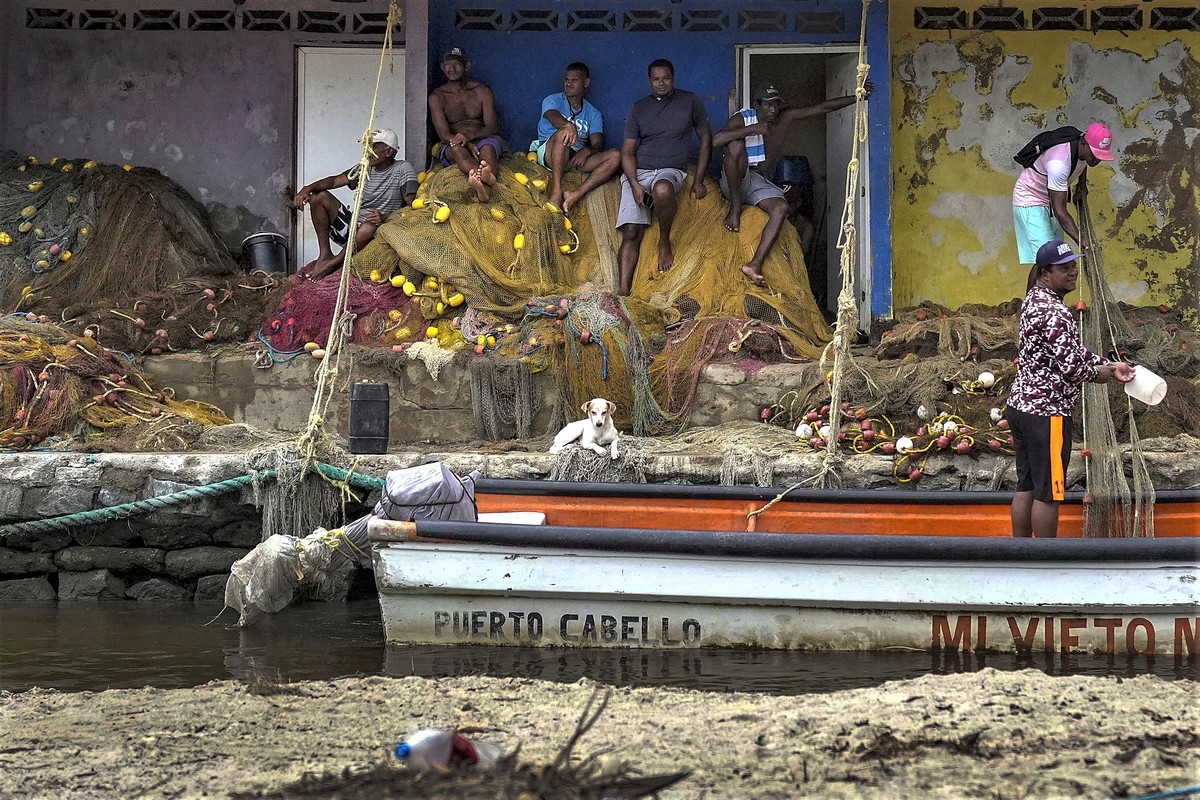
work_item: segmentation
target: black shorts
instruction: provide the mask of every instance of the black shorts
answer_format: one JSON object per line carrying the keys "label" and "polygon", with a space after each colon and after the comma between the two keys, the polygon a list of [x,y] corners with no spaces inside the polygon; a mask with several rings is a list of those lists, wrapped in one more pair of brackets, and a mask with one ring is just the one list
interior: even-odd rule
{"label": "black shorts", "polygon": [[1068,416],[1050,416],[1029,414],[1010,407],[1005,412],[1005,417],[1009,422],[1016,452],[1017,492],[1032,491],[1035,499],[1044,502],[1057,502],[1064,499],[1066,470],[1071,456],[1072,436],[1072,419]]}
{"label": "black shorts", "polygon": [[345,246],[348,240],[350,228],[351,216],[351,211],[345,204],[341,204],[338,213],[330,223],[329,236],[330,241],[339,246]]}

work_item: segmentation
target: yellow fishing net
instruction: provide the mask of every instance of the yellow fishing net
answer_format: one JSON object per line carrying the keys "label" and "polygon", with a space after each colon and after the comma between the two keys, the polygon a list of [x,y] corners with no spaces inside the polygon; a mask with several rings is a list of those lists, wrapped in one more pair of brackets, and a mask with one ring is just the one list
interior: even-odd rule
{"label": "yellow fishing net", "polygon": [[[814,359],[832,335],[810,291],[802,250],[794,229],[786,224],[762,269],[770,288],[755,287],[740,270],[756,248],[767,215],[753,208],[746,209],[738,235],[723,230],[726,203],[714,184],[699,202],[684,188],[672,234],[675,266],[664,274],[657,270],[658,230],[654,223],[646,230],[631,298],[616,298],[618,232],[614,229],[621,187],[615,178],[591,193],[566,216],[547,202],[549,171],[520,155],[503,158],[490,202],[481,203],[458,168],[439,168],[423,178],[414,207],[401,210],[379,229],[376,241],[386,243],[392,254],[370,246],[354,258],[356,274],[382,283],[400,274],[419,291],[432,275],[443,288],[427,302],[442,302],[443,312],[425,314],[442,347],[468,345],[495,362],[493,374],[504,368],[497,358],[521,358],[531,371],[552,369],[563,378],[558,416],[573,420],[581,403],[597,395],[616,402],[618,422],[642,434],[673,429],[686,412],[703,363],[736,357],[751,324],[766,344],[757,356],[767,360]],[[447,292],[462,293],[469,311],[448,305]],[[580,174],[572,172],[563,178],[567,189],[579,185]],[[497,428],[500,419],[478,421],[482,431]],[[501,393],[497,401],[503,407],[522,400]],[[497,373],[482,397],[495,395]],[[684,329],[668,335],[678,322]],[[487,372],[473,365],[476,376]]]}
{"label": "yellow fishing net", "polygon": [[[614,227],[620,188],[616,178],[593,192],[572,211],[570,221],[546,202],[549,171],[519,156],[505,158],[490,203],[479,203],[461,171],[454,168],[437,169],[422,184],[418,196],[427,205],[402,211],[380,229],[377,237],[390,245],[408,271],[452,281],[472,308],[508,315],[520,314],[530,297],[572,294],[589,283],[594,290],[611,291],[617,285],[615,252],[620,238]],[[663,309],[665,319],[723,316],[761,320],[777,328],[798,357],[815,358],[830,338],[830,330],[812,296],[802,252],[794,227],[786,225],[762,268],[770,289],[755,287],[739,269],[753,254],[767,216],[754,208],[747,209],[738,235],[723,230],[726,203],[712,183],[704,200],[694,201],[687,186],[680,194],[679,210],[671,236],[676,265],[666,273],[657,272],[658,226],[646,229],[632,296]],[[386,263],[382,258],[355,259],[361,275]],[[579,184],[578,172],[564,176],[567,187]],[[449,208],[448,218],[438,223],[438,209]]]}

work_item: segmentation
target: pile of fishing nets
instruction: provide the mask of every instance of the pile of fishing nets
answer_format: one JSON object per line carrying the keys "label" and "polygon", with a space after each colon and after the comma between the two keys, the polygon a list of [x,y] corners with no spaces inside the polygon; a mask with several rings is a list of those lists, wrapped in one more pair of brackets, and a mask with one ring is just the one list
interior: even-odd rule
{"label": "pile of fishing nets", "polygon": [[32,314],[32,319],[57,323],[79,335],[89,334],[108,347],[125,352],[154,354],[184,349],[199,349],[214,343],[245,341],[279,300],[284,288],[282,276],[240,273],[228,252],[213,234],[206,210],[179,186],[156,170],[100,164],[92,161],[53,159],[44,165],[32,157],[22,160],[10,152],[0,156],[0,279],[8,288],[5,307]]}
{"label": "pile of fishing nets", "polygon": [[[704,364],[753,356],[765,362],[816,357],[831,333],[810,292],[803,256],[794,229],[786,225],[763,269],[770,288],[755,287],[739,269],[755,250],[766,215],[748,208],[738,235],[723,229],[724,201],[714,186],[701,202],[683,190],[672,236],[676,264],[666,273],[657,272],[657,226],[648,228],[631,298],[616,297],[618,235],[614,227],[620,186],[616,179],[590,193],[567,217],[546,201],[549,172],[519,155],[504,158],[490,202],[481,204],[458,168],[441,168],[423,176],[414,206],[400,210],[379,229],[376,240],[355,255],[347,309],[353,316],[351,342],[406,350],[436,373],[459,349],[470,357],[479,433],[487,438],[526,434],[537,404],[529,374],[550,370],[562,384],[555,419],[573,420],[580,403],[599,395],[616,403],[618,424],[641,435],[676,431],[688,412]],[[265,321],[258,335],[279,359],[302,349],[323,353],[338,287],[335,275],[294,287]],[[580,177],[573,172],[565,178],[569,189]]]}
{"label": "pile of fishing nets", "polygon": [[[998,306],[965,305],[953,311],[930,302],[896,312],[896,325],[883,336],[872,357],[864,354],[853,356],[842,375],[842,417],[838,432],[829,431],[830,365],[813,362],[798,368],[796,386],[762,412],[762,420],[794,430],[803,450],[822,451],[832,443],[849,453],[878,453],[894,457],[894,475],[901,483],[920,479],[925,460],[934,455],[980,455],[1013,452],[1012,435],[1001,415],[1015,374],[1020,299]],[[1200,370],[1192,345],[1196,336],[1170,307],[1138,308],[1110,303],[1120,323],[1104,354],[1112,359],[1130,360],[1163,375],[1169,388],[1165,400],[1157,405],[1129,401],[1119,383],[1096,387],[1110,399],[1103,407],[1104,422],[1126,441],[1134,430],[1144,438],[1183,434],[1200,435],[1200,387],[1194,379]],[[1085,321],[1104,310],[1080,302],[1075,311]],[[1075,441],[1085,440],[1085,415],[1075,414]]]}
{"label": "pile of fishing nets", "polygon": [[174,399],[171,389],[158,389],[148,376],[131,368],[129,363],[87,336],[78,337],[53,325],[26,322],[19,314],[0,318],[0,448],[20,450],[36,447],[101,448],[107,451],[184,450],[208,428],[232,422],[218,408],[199,401]]}
{"label": "pile of fishing nets", "polygon": [[1013,362],[994,359],[979,362],[937,355],[933,358],[886,361],[854,356],[843,372],[840,425],[836,433],[830,430],[831,375],[826,364],[812,363],[799,367],[797,386],[762,411],[762,421],[792,429],[802,450],[821,451],[831,443],[853,454],[875,453],[894,457],[894,474],[900,482],[918,481],[925,459],[935,454],[1013,453],[1011,434],[1000,413],[1016,370]]}

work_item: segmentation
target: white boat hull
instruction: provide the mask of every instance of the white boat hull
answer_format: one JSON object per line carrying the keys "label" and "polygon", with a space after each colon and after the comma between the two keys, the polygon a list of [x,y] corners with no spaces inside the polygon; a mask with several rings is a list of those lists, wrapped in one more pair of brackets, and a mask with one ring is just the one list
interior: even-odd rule
{"label": "white boat hull", "polygon": [[385,632],[389,644],[473,644],[566,647],[668,648],[741,647],[859,651],[895,648],[928,651],[1045,652],[1119,654],[1190,654],[1200,649],[1197,580],[1200,570],[1193,564],[1144,562],[908,561],[714,556],[415,541],[376,544],[373,550]]}

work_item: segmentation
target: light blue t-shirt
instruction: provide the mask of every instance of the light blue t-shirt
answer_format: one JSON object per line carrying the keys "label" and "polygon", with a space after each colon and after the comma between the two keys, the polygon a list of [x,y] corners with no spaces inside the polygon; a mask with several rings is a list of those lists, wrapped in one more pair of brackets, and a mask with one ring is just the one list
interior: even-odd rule
{"label": "light blue t-shirt", "polygon": [[571,108],[570,103],[565,93],[560,92],[546,97],[542,105],[542,113],[538,127],[538,139],[544,142],[551,138],[557,129],[545,117],[546,112],[552,109],[558,111],[568,120],[574,122],[578,132],[578,139],[573,150],[578,151],[587,145],[590,135],[603,132],[602,116],[598,109],[585,99],[581,110],[577,112]]}

